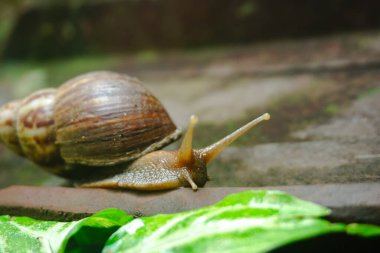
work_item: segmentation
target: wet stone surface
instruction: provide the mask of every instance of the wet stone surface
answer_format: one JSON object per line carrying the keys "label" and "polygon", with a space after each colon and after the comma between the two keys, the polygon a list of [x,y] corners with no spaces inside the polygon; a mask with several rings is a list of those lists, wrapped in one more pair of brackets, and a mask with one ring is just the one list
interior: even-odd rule
{"label": "wet stone surface", "polygon": [[[221,155],[218,165],[211,166],[210,173],[212,180],[209,185],[229,184],[229,186],[280,185],[326,183],[375,182],[380,182],[380,130],[379,126],[380,112],[380,92],[361,99],[357,101],[340,115],[333,118],[323,124],[310,126],[303,130],[297,131],[291,134],[296,140],[292,142],[260,144],[253,147],[230,148]],[[227,169],[228,173],[218,173],[223,169]],[[231,164],[230,168],[226,168],[225,164]],[[222,169],[217,167],[221,165]]]}
{"label": "wet stone surface", "polygon": [[[194,146],[198,147],[212,143],[253,118],[265,112],[271,113],[272,119],[252,130],[224,152],[210,166],[209,174],[212,180],[206,186],[259,186],[367,182],[380,182],[380,60],[380,34],[370,33],[328,37],[296,41],[283,41],[265,44],[191,52],[178,52],[159,55],[151,61],[141,62],[129,56],[119,60],[118,64],[101,68],[127,73],[140,79],[163,102],[172,118],[180,127],[185,128],[190,114],[197,114],[200,120],[195,132]],[[1,149],[0,188],[14,184],[47,185],[60,185],[63,181],[54,177],[50,177],[39,169],[9,153]],[[25,83],[25,74],[15,81]],[[65,81],[74,76],[59,77]],[[0,80],[3,83],[10,80]],[[1,101],[6,99],[0,96]]]}

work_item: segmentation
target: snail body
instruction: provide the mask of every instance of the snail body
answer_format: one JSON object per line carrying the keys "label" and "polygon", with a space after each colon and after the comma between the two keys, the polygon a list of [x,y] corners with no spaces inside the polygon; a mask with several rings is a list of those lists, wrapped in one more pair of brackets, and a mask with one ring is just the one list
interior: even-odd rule
{"label": "snail body", "polygon": [[81,187],[123,188],[142,190],[160,190],[188,186],[196,190],[199,186],[203,186],[208,180],[206,165],[227,146],[259,122],[269,119],[269,114],[265,114],[249,123],[223,139],[203,149],[194,150],[192,146],[193,130],[198,119],[193,115],[179,150],[159,150],[163,147],[179,138],[181,134],[162,105],[138,80],[125,75],[109,72],[92,72],[72,79],[56,89],[47,89],[35,92],[24,99],[13,101],[0,108],[0,139],[8,148],[21,155],[26,157],[50,172],[77,182]]}

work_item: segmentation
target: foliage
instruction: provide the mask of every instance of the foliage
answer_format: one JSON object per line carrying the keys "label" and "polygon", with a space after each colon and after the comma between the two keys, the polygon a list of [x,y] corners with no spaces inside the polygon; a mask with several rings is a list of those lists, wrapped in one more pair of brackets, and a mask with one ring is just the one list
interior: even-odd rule
{"label": "foliage", "polygon": [[39,221],[26,217],[20,217],[0,216],[0,252],[18,253],[27,252],[41,253],[48,252],[99,252],[103,247],[106,240],[116,229],[130,221],[132,217],[117,209],[107,209],[87,218],[77,221],[67,222],[45,221]]}
{"label": "foliage", "polygon": [[[380,237],[380,228],[376,226],[355,224],[347,225],[328,222],[320,217],[329,214],[329,210],[313,203],[307,202],[278,191],[249,191],[230,195],[215,205],[177,214],[162,214],[150,217],[137,218],[132,220],[132,217],[117,209],[106,210],[79,221],[69,222],[38,221],[24,217],[18,217],[0,216],[0,252],[99,252],[102,248],[104,252],[251,252],[267,252],[289,244],[324,235],[341,234],[345,236],[359,236],[363,239]],[[331,245],[320,245],[321,249],[331,247]]]}

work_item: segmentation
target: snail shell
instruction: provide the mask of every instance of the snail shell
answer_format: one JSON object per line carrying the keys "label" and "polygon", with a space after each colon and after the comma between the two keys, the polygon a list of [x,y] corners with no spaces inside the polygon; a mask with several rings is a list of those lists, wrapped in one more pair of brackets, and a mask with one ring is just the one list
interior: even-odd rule
{"label": "snail shell", "polygon": [[137,79],[121,74],[103,71],[84,74],[68,81],[57,89],[48,89],[37,91],[24,99],[11,102],[0,108],[0,138],[4,144],[17,153],[26,157],[50,171],[61,176],[65,176],[65,171],[82,165],[84,167],[104,167],[124,163],[135,159],[147,153],[165,146],[180,137],[180,132],[174,124],[162,105]]}
{"label": "snail shell", "polygon": [[207,164],[238,138],[260,122],[270,119],[270,115],[266,113],[251,121],[215,143],[200,149],[193,149],[192,144],[194,128],[198,120],[196,116],[191,116],[188,127],[179,150],[157,150],[179,138],[180,133],[161,104],[138,80],[125,75],[109,72],[92,72],[70,80],[57,89],[47,89],[35,92],[24,99],[11,102],[0,108],[0,140],[17,153],[28,158],[56,175],[72,179],[82,187],[127,188],[137,190],[161,190],[189,186],[194,190],[205,185],[209,179],[207,173]]}

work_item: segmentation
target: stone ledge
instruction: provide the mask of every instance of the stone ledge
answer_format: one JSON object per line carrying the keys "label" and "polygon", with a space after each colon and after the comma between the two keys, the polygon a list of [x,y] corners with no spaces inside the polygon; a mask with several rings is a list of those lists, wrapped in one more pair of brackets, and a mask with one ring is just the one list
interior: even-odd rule
{"label": "stone ledge", "polygon": [[341,184],[285,186],[271,187],[254,187],[250,188],[236,187],[229,187],[202,188],[194,192],[187,188],[169,191],[148,193],[144,192],[120,191],[101,189],[90,189],[58,187],[13,186],[0,190],[0,214],[6,214],[20,216],[28,216],[39,219],[68,221],[79,219],[90,215],[103,209],[114,207],[124,210],[128,213],[137,216],[148,216],[160,213],[175,213],[194,209],[213,204],[229,194],[252,189],[256,190],[263,189],[280,190],[296,196],[300,198],[326,206],[332,209],[332,214],[328,218],[335,221],[346,222],[356,222],[380,224],[380,183],[359,183],[355,184]]}

